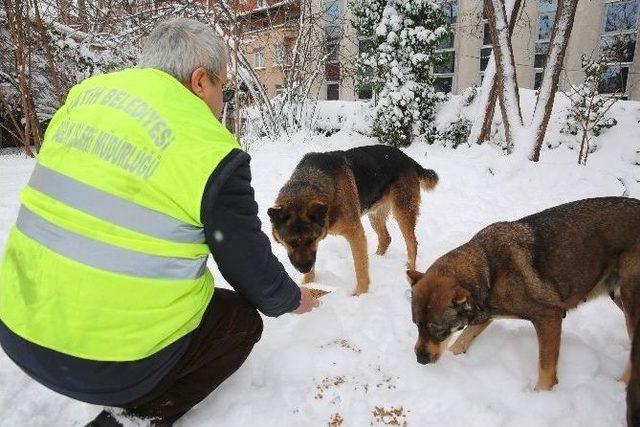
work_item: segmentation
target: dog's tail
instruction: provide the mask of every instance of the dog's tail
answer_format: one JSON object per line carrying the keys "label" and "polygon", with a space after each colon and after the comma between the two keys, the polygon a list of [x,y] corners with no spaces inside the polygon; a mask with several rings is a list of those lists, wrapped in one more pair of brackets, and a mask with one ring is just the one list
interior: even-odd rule
{"label": "dog's tail", "polygon": [[435,188],[439,181],[439,176],[434,170],[430,169],[426,169],[422,167],[419,163],[414,160],[415,168],[419,178],[421,187],[423,190],[430,191]]}

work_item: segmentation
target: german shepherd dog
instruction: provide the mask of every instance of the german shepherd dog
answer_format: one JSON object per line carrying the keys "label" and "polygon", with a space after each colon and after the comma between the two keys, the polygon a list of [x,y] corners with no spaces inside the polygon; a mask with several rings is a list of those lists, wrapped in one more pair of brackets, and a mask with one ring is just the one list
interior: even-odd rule
{"label": "german shepherd dog", "polygon": [[304,274],[303,284],[315,280],[314,266],[319,242],[329,234],[340,235],[346,238],[351,247],[356,273],[357,285],[354,295],[368,292],[369,281],[367,243],[360,217],[366,212],[378,237],[377,255],[384,255],[392,241],[386,226],[387,216],[391,211],[398,223],[406,243],[408,256],[407,266],[411,269],[415,268],[418,244],[415,235],[415,227],[419,210],[421,188],[428,190],[433,189],[438,181],[438,175],[432,170],[426,169],[397,148],[380,145],[355,148],[347,151],[306,154],[298,164],[289,180],[281,190],[273,207],[268,210],[274,238],[287,249],[289,260],[297,270]]}
{"label": "german shepherd dog", "polygon": [[[556,384],[562,320],[567,310],[575,307],[582,301],[603,291],[608,293],[624,312],[630,337],[640,316],[640,200],[618,197],[609,197],[582,200],[558,206],[512,222],[499,222],[486,227],[465,244],[439,258],[424,274],[414,271],[407,272],[412,288],[412,315],[420,333],[415,348],[418,362],[423,364],[438,361],[451,334],[466,327],[451,349],[454,354],[466,352],[474,338],[488,326],[494,317],[505,316],[531,320],[535,328],[539,345],[539,369],[536,390],[549,390]],[[623,378],[628,379],[628,369]]]}

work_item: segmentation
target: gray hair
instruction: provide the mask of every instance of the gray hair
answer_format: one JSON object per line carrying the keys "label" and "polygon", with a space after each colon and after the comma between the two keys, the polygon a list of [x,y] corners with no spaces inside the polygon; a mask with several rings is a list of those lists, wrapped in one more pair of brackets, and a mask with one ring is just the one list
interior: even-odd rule
{"label": "gray hair", "polygon": [[169,74],[185,84],[189,79],[193,71],[199,67],[204,67],[213,82],[217,81],[222,72],[226,72],[225,67],[227,56],[225,43],[212,27],[193,19],[181,18],[173,18],[159,24],[145,40],[138,65],[142,67],[156,68]]}

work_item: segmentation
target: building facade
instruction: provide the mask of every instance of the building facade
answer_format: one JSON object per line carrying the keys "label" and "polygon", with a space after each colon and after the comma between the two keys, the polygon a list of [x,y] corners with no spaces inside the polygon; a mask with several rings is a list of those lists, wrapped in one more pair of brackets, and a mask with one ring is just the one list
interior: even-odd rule
{"label": "building facade", "polygon": [[[596,57],[604,53],[615,58],[606,71],[600,86],[601,93],[614,93],[627,99],[640,100],[640,53],[637,41],[640,0],[579,0],[572,33],[564,60],[559,89],[565,91],[582,82],[584,74],[581,68],[581,55]],[[435,69],[437,88],[444,92],[458,93],[471,86],[480,85],[492,51],[491,42],[481,0],[451,0],[443,2],[443,9],[452,24],[453,36],[443,42],[440,51],[447,61]],[[320,20],[326,35],[324,52],[319,51],[318,55],[330,54],[314,94],[320,99],[339,100],[371,99],[371,91],[355,88],[354,63],[359,52],[367,48],[368,41],[359,39],[350,25],[350,13],[347,0],[313,0],[315,8],[324,19]],[[523,88],[537,89],[541,81],[558,0],[523,0],[523,8],[518,17],[512,39],[519,86]],[[270,40],[282,40],[286,45],[286,31],[292,38],[297,30],[294,17],[296,12],[295,5],[299,0],[270,3],[266,0],[243,0],[247,16],[257,21],[269,9],[275,17],[285,4],[288,12],[282,12],[282,27],[263,27],[254,41],[255,49],[252,59],[270,95],[275,95],[281,85],[282,74],[278,69],[278,41],[274,45]]]}

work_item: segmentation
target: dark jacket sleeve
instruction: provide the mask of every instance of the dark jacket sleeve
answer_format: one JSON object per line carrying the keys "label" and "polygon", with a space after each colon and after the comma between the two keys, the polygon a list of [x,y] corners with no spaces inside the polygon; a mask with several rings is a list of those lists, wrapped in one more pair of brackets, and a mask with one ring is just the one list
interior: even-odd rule
{"label": "dark jacket sleeve", "polygon": [[289,276],[283,266],[273,254],[269,239],[261,230],[261,223],[258,217],[258,208],[251,183],[250,156],[239,150],[234,150],[223,161],[209,179],[203,195],[201,214],[206,239],[221,274],[234,289],[265,315],[274,317],[295,310],[299,305],[301,297],[299,287]]}

